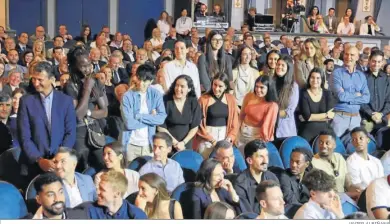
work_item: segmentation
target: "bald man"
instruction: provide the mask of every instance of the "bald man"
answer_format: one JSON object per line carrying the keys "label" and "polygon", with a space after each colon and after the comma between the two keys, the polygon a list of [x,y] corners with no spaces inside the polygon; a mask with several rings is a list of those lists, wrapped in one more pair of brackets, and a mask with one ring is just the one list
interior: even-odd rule
{"label": "bald man", "polygon": [[[338,101],[334,108],[334,115],[332,124],[331,124],[336,134],[340,137],[348,131],[360,126],[361,120],[359,112],[361,105],[369,103],[370,99],[370,93],[367,85],[367,81],[364,73],[356,69],[356,62],[359,58],[359,52],[357,48],[352,46],[345,50],[344,57],[344,67],[339,68],[334,71],[329,82],[332,90],[335,96]],[[327,113],[327,118],[331,119],[333,115],[332,113]]]}
{"label": "bald man", "polygon": [[99,72],[102,67],[107,63],[105,62],[100,60],[101,56],[101,53],[99,49],[97,48],[91,48],[90,53],[90,59],[94,67],[94,71],[95,73]]}

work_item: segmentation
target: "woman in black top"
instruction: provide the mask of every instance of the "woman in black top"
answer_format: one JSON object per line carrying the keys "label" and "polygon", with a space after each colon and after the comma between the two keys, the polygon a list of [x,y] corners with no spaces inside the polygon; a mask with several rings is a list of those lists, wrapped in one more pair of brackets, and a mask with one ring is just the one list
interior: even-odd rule
{"label": "woman in black top", "polygon": [[334,104],[332,93],[324,88],[325,76],[323,70],[318,68],[313,68],[308,77],[306,90],[303,91],[300,102],[300,109],[301,113],[300,120],[303,121],[300,132],[300,136],[304,137],[308,142],[312,142],[317,135],[323,130],[329,127],[328,121],[333,118],[334,114],[333,110]]}
{"label": "woman in black top", "polygon": [[158,127],[158,131],[167,133],[173,138],[173,146],[176,151],[180,151],[192,148],[192,141],[198,130],[201,120],[201,110],[195,94],[193,82],[189,76],[185,75],[180,75],[175,80],[171,86],[169,92],[164,97],[164,101],[167,117],[163,125]]}
{"label": "woman in black top", "polygon": [[85,45],[89,46],[92,41],[91,33],[92,35],[91,27],[88,25],[83,25],[81,29],[80,36],[78,36],[74,39],[77,41],[80,41],[84,43]]}
{"label": "woman in black top", "polygon": [[201,55],[198,60],[198,64],[200,80],[200,83],[204,91],[208,91],[211,87],[211,81],[217,73],[224,73],[228,75],[229,81],[233,81],[232,68],[232,64],[231,60],[227,57],[224,49],[224,45],[223,36],[216,31],[211,31],[208,36],[206,44],[206,51],[205,55]]}
{"label": "woman in black top", "polygon": [[99,124],[96,120],[105,118],[107,115],[107,100],[104,89],[104,85],[100,81],[93,77],[93,66],[89,58],[89,53],[84,47],[76,47],[68,53],[68,60],[71,78],[65,87],[64,92],[73,98],[76,111],[77,120],[76,139],[75,148],[80,154],[77,171],[81,172],[89,166],[92,166],[96,169],[103,168],[104,165],[102,149],[96,149],[88,144],[88,137],[86,124],[84,119],[88,118],[90,128],[91,126],[96,130],[100,129]]}
{"label": "woman in black top", "polygon": [[149,173],[140,177],[139,184],[139,191],[135,203],[135,205],[145,212],[149,219],[183,219],[182,207],[178,201],[171,199],[167,189],[165,180],[158,175],[154,173]]}

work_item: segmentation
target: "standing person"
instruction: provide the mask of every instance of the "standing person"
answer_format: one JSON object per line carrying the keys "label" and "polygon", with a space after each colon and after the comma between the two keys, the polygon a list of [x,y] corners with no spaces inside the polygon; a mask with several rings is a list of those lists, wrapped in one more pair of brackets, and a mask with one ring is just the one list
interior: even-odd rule
{"label": "standing person", "polygon": [[276,89],[278,93],[279,102],[278,100],[279,108],[278,125],[276,131],[276,138],[284,138],[297,135],[296,123],[294,114],[299,100],[299,88],[293,77],[293,64],[291,60],[288,56],[282,56],[278,61],[276,67],[275,74],[274,78],[276,82]]}
{"label": "standing person", "polygon": [[307,88],[302,92],[302,96],[300,102],[300,110],[303,120],[302,126],[301,126],[299,131],[300,133],[299,135],[306,139],[309,143],[313,141],[316,136],[323,130],[327,129],[329,126],[328,122],[334,118],[335,114],[333,111],[334,102],[333,98],[332,93],[324,88],[325,82],[325,76],[323,70],[318,68],[314,68],[309,74],[307,84]]}
{"label": "standing person", "polygon": [[212,88],[198,100],[202,111],[202,120],[197,135],[197,139],[199,146],[193,148],[197,148],[204,158],[208,158],[208,157],[216,143],[221,140],[226,140],[231,143],[235,142],[239,127],[238,116],[238,108],[234,96],[230,94],[229,81],[227,75],[219,72],[212,80]]}
{"label": "standing person", "polygon": [[196,97],[192,79],[186,75],[181,75],[176,78],[168,92],[164,97],[164,102],[167,114],[167,117],[163,125],[158,127],[158,131],[167,133],[173,138],[173,148],[177,151],[181,151],[187,149],[191,149],[193,140],[197,132],[202,118],[201,109]]}
{"label": "standing person", "polygon": [[33,94],[25,96],[21,98],[17,116],[18,134],[22,151],[20,157],[20,162],[22,165],[22,170],[21,174],[27,176],[28,181],[35,177],[37,174],[55,170],[55,164],[52,159],[60,146],[71,147],[75,144],[76,136],[76,115],[71,98],[58,91],[54,90],[53,83],[56,80],[52,71],[52,66],[47,62],[39,62],[34,68],[34,72],[31,76],[36,92]]}
{"label": "standing person", "polygon": [[107,100],[103,84],[98,80],[92,76],[93,70],[93,66],[90,60],[88,51],[82,47],[76,47],[68,53],[68,60],[71,78],[68,82],[64,89],[65,93],[73,98],[73,103],[76,110],[77,124],[75,149],[80,155],[77,171],[81,172],[89,166],[92,166],[99,169],[104,167],[104,162],[102,156],[102,148],[97,148],[88,143],[88,130],[87,126],[98,132],[102,132],[98,120],[106,118],[108,112],[107,105]]}
{"label": "standing person", "polygon": [[346,131],[350,131],[354,128],[360,126],[361,120],[359,112],[361,105],[369,103],[370,99],[370,93],[367,84],[367,80],[364,74],[356,69],[356,62],[358,59],[358,51],[356,47],[349,47],[344,54],[344,67],[336,69],[331,76],[330,85],[332,91],[338,101],[334,108],[335,116],[331,125],[338,137],[341,137]]}
{"label": "standing person", "polygon": [[157,27],[158,27],[161,33],[161,36],[162,40],[165,40],[166,36],[167,38],[171,27],[171,22],[169,16],[169,15],[166,11],[162,11],[160,15],[160,17],[157,23]]}
{"label": "standing person", "polygon": [[240,134],[237,145],[239,148],[242,154],[244,154],[244,148],[247,143],[255,139],[259,139],[265,142],[273,141],[278,114],[278,100],[274,82],[270,76],[261,76],[255,80],[254,92],[249,93],[245,96],[239,117],[241,125],[240,128]]}

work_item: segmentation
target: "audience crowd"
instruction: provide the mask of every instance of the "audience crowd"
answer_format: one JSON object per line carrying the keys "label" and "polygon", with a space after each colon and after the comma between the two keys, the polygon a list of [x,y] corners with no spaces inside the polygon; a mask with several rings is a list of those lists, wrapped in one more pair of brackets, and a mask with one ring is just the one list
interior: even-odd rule
{"label": "audience crowd", "polygon": [[[353,218],[388,219],[390,208],[390,65],[390,45],[383,49],[364,47],[364,42],[348,43],[339,38],[330,44],[327,38],[310,38],[281,36],[279,40],[271,40],[270,33],[264,33],[261,41],[256,41],[247,24],[242,25],[242,35],[237,35],[232,27],[225,33],[206,29],[206,37],[201,37],[184,8],[174,27],[167,12],[163,12],[142,46],[135,46],[130,35],[116,32],[113,36],[106,25],[94,36],[90,26],[84,24],[79,36],[72,37],[64,25],[59,26],[58,35],[51,39],[42,26],[37,26],[35,34],[20,32],[15,40],[0,31],[1,50],[0,63],[0,152],[3,158],[9,158],[10,151],[20,151],[15,170],[3,166],[0,179],[10,182],[25,195],[29,215],[20,218],[47,219],[186,219],[334,219]],[[351,11],[347,11],[338,26],[334,8],[329,9],[329,15],[323,18],[316,7],[311,10],[307,21],[320,33],[355,34]],[[360,25],[360,35],[374,35],[380,29],[369,16],[366,24]],[[363,213],[347,213],[346,203]],[[205,16],[205,5],[199,5],[198,16]],[[214,14],[221,15],[220,6],[216,4]],[[287,151],[290,141],[296,141]],[[195,162],[197,168],[188,168]],[[34,197],[28,197],[34,191]]]}

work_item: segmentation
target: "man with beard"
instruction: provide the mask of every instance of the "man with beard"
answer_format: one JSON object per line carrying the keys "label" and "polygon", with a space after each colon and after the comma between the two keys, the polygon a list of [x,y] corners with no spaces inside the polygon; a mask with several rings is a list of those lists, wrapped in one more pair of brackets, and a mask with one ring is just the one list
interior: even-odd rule
{"label": "man with beard", "polygon": [[326,59],[324,62],[325,69],[326,81],[327,85],[329,83],[329,79],[330,79],[335,67],[334,60],[332,59]]}
{"label": "man with beard", "polygon": [[37,203],[41,205],[41,206],[34,215],[33,219],[64,219],[71,218],[67,214],[65,207],[65,198],[64,191],[62,183],[62,180],[53,173],[46,173],[37,177],[34,183],[34,187],[37,193],[36,199]]}
{"label": "man with beard", "polygon": [[18,50],[13,49],[11,50],[9,50],[7,56],[8,62],[9,63],[5,65],[4,69],[4,73],[2,77],[6,78],[8,75],[9,71],[14,70],[16,71],[24,74],[27,73],[27,68],[23,66],[17,64],[19,60],[19,55],[17,51]]}
{"label": "man with beard", "polygon": [[384,176],[384,169],[380,160],[368,154],[368,144],[370,140],[367,132],[364,128],[358,127],[351,131],[352,143],[356,151],[348,157],[347,162],[347,175],[351,180],[352,187],[362,190],[366,189],[371,182],[377,178],[380,178]]}
{"label": "man with beard", "polygon": [[346,162],[342,155],[334,151],[336,147],[336,136],[332,130],[325,130],[320,133],[318,139],[318,144],[319,152],[313,157],[312,163],[314,168],[322,170],[331,176],[335,177],[336,189],[338,193],[346,192],[352,198],[357,199],[361,193],[360,189],[351,189],[351,192],[347,192],[350,185],[350,181],[347,177],[347,169]]}
{"label": "man with beard", "polygon": [[234,185],[235,190],[240,198],[240,201],[245,208],[246,212],[253,212],[259,214],[260,212],[260,206],[259,202],[256,198],[256,188],[262,181],[267,180],[273,180],[278,183],[280,183],[276,176],[272,172],[268,171],[268,164],[269,160],[268,155],[268,151],[266,145],[263,141],[257,139],[250,142],[245,146],[244,150],[245,158],[248,168],[238,175]]}
{"label": "man with beard", "polygon": [[283,194],[280,188],[279,184],[271,180],[267,180],[260,183],[256,189],[256,197],[259,202],[261,206],[262,210],[260,214],[256,219],[288,219],[284,214],[284,208],[285,202],[283,198]]}

